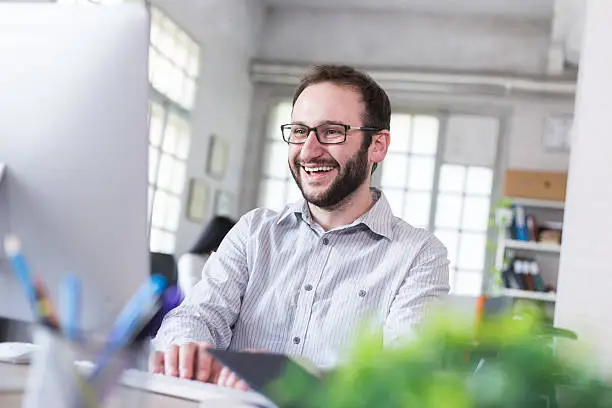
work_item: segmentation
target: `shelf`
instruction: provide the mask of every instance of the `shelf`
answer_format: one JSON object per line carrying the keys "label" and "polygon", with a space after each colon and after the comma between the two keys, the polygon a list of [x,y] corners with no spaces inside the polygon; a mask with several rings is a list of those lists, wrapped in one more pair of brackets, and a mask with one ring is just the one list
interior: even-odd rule
{"label": "shelf", "polygon": [[557,244],[548,243],[544,243],[529,241],[522,241],[507,239],[505,243],[506,248],[511,249],[520,250],[524,250],[538,252],[561,253],[561,245]]}
{"label": "shelf", "polygon": [[513,289],[503,289],[501,293],[504,296],[516,298],[528,299],[544,301],[549,302],[556,302],[556,293],[552,292],[541,292],[529,291]]}
{"label": "shelf", "polygon": [[517,197],[508,197],[512,202],[512,203],[517,205],[521,205],[525,207],[538,208],[544,208],[564,210],[565,204],[563,201],[541,200]]}

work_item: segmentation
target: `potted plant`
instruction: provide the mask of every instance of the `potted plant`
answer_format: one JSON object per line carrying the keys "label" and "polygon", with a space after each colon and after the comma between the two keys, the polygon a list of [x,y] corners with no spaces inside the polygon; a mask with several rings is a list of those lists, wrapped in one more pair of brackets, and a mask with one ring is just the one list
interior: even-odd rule
{"label": "potted plant", "polygon": [[[393,408],[397,407],[436,408],[553,408],[557,407],[586,408],[612,407],[612,388],[575,361],[563,359],[555,354],[551,344],[554,336],[574,337],[571,332],[552,328],[543,322],[540,315],[531,309],[525,309],[482,321],[474,331],[472,324],[457,316],[443,315],[431,319],[414,340],[404,346],[392,349],[380,349],[380,337],[362,335],[351,353],[350,363],[326,374],[316,388],[297,371],[288,371],[284,377],[273,385],[273,392],[286,402],[285,406],[341,408]],[[558,396],[563,389],[564,398]]]}

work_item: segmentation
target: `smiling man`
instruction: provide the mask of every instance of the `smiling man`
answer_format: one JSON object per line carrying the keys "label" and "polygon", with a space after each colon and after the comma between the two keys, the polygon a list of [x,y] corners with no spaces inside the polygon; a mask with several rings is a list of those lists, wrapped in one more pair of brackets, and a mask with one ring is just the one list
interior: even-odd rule
{"label": "smiling man", "polygon": [[320,367],[330,367],[339,363],[359,328],[364,322],[381,333],[381,346],[392,346],[408,339],[434,301],[449,291],[447,250],[430,232],[415,228],[394,216],[383,193],[370,187],[371,173],[385,157],[390,141],[389,127],[391,111],[388,95],[368,75],[346,66],[325,65],[315,67],[303,78],[294,95],[291,123],[281,126],[282,137],[288,145],[288,164],[304,199],[288,205],[280,212],[258,208],[243,216],[205,266],[202,279],[182,305],[167,315],[154,342],[157,349],[152,366],[154,371],[244,388],[235,376],[223,370],[205,353],[208,347],[227,349],[257,349],[306,357]]}

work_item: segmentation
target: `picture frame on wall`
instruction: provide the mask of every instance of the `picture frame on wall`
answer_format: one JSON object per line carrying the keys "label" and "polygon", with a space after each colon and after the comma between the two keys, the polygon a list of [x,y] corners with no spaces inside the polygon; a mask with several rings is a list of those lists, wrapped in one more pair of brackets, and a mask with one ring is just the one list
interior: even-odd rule
{"label": "picture frame on wall", "polygon": [[208,191],[208,186],[206,181],[201,179],[194,179],[196,178],[190,180],[189,185],[186,218],[193,222],[204,223],[206,219],[206,210]]}
{"label": "picture frame on wall", "polygon": [[234,198],[233,194],[227,191],[222,190],[218,190],[215,192],[214,207],[214,211],[215,215],[228,216],[230,217],[233,216],[234,210]]}
{"label": "picture frame on wall", "polygon": [[226,171],[229,151],[226,141],[222,138],[215,134],[212,134],[209,141],[208,158],[207,156],[206,171],[212,178],[222,179],[224,176]]}

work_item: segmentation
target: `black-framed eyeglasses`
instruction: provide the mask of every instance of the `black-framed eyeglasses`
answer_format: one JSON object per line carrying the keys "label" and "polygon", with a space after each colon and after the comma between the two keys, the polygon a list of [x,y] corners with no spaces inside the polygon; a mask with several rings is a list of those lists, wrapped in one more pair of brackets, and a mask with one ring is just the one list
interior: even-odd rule
{"label": "black-framed eyeglasses", "polygon": [[349,130],[356,130],[372,132],[380,132],[382,129],[370,127],[362,127],[336,123],[326,123],[315,127],[311,127],[301,124],[286,124],[281,126],[281,131],[285,142],[292,144],[301,144],[305,143],[309,136],[313,130],[317,139],[321,144],[340,144],[345,142]]}

